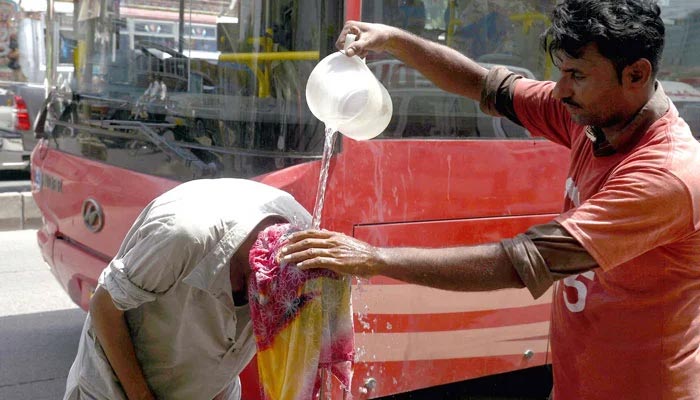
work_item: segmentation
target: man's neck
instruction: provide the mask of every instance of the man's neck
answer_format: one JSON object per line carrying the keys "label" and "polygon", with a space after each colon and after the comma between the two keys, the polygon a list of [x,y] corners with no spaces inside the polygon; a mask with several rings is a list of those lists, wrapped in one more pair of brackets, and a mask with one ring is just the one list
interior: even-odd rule
{"label": "man's neck", "polygon": [[247,288],[243,288],[242,290],[234,291],[232,291],[232,296],[234,303],[235,306],[242,306],[248,304],[248,295]]}
{"label": "man's neck", "polygon": [[247,282],[247,277],[241,272],[241,268],[237,268],[236,264],[232,263],[231,266],[230,278],[231,288],[232,297],[235,305],[240,306],[244,305],[248,303]]}
{"label": "man's neck", "polygon": [[662,90],[657,91],[654,84],[654,89],[649,96],[635,106],[630,107],[632,111],[618,124],[601,129],[604,134],[606,139],[615,150],[624,152],[631,148],[655,121],[665,114],[668,109],[668,101]]}
{"label": "man's neck", "polygon": [[[232,292],[240,291],[246,289],[247,285],[246,278],[243,273],[240,272],[240,268],[232,269],[230,276],[230,280]],[[234,266],[231,267],[234,268]]]}

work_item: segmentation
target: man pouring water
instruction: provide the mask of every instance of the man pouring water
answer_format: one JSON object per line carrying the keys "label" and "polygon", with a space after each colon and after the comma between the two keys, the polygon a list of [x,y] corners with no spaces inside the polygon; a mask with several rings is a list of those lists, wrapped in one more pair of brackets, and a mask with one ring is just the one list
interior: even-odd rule
{"label": "man pouring water", "polygon": [[348,33],[358,37],[345,54],[363,57],[369,52],[387,52],[415,69],[444,89],[479,101],[483,112],[507,118],[527,128],[532,133],[572,149],[563,213],[548,223],[537,225],[512,238],[484,245],[434,249],[418,248],[379,248],[336,232],[312,230],[296,233],[279,255],[284,261],[297,263],[302,269],[327,268],[340,273],[364,276],[382,275],[416,284],[457,291],[481,291],[525,287],[537,298],[553,286],[551,333],[555,399],[665,399],[700,398],[700,220],[700,160],[700,146],[656,79],[664,43],[665,30],[658,5],[650,0],[563,0],[552,10],[551,24],[543,37],[543,47],[562,74],[557,83],[525,79],[500,66],[487,70],[455,50],[390,26],[349,21],[337,41],[342,45]]}

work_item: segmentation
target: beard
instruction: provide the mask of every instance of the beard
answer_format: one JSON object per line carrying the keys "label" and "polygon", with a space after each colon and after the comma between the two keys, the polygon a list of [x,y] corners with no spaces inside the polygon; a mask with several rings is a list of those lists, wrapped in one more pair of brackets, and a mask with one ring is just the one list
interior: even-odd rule
{"label": "beard", "polygon": [[625,119],[618,113],[604,115],[600,113],[595,113],[587,112],[582,107],[569,104],[567,109],[573,121],[579,125],[586,126],[588,125],[600,128],[607,128],[617,126]]}

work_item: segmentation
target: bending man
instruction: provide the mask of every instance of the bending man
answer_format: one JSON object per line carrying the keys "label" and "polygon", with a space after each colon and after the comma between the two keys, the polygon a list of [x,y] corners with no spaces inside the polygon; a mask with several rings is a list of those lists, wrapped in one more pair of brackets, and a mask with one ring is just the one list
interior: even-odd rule
{"label": "bending man", "polygon": [[65,400],[200,399],[237,400],[241,393],[238,375],[252,358],[256,350],[247,297],[247,284],[250,271],[248,256],[259,231],[277,222],[310,223],[309,213],[287,193],[256,182],[232,179],[190,181],[166,192],[148,205],[134,223],[117,254],[101,275],[82,334],[77,355],[68,377]]}

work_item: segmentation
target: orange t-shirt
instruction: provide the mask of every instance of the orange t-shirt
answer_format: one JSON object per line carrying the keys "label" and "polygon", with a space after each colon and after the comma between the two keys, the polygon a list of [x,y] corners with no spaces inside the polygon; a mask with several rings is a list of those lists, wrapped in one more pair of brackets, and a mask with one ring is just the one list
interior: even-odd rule
{"label": "orange t-shirt", "polygon": [[[571,162],[565,190],[566,196],[564,213],[555,219],[597,260],[599,268],[561,280],[555,284],[551,328],[552,356],[555,400],[590,400],[633,399],[635,400],[700,399],[700,146],[672,104],[667,112],[647,129],[638,143],[629,152],[603,157],[594,156],[591,143],[585,134],[585,127],[573,122],[564,106],[550,95],[555,84],[521,79],[515,84],[514,109],[519,119],[528,130],[571,149]],[[659,88],[655,96],[665,96]]]}

